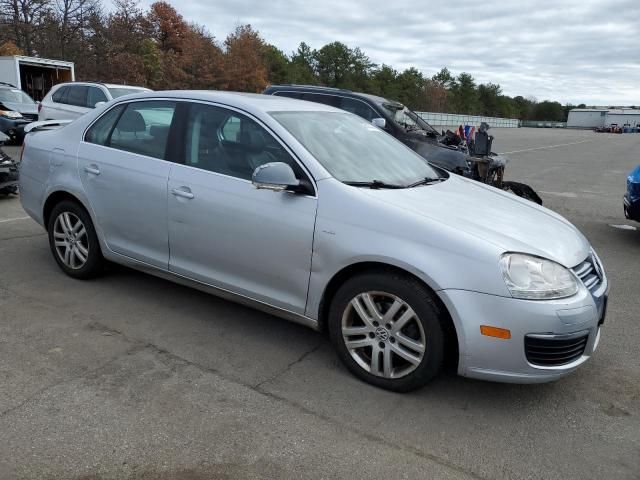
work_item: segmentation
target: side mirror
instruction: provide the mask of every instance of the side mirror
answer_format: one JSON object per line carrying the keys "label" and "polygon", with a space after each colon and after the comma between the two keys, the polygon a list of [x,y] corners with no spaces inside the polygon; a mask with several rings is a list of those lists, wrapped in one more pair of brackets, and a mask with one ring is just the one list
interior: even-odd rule
{"label": "side mirror", "polygon": [[102,101],[98,101],[100,102],[95,103],[94,108],[96,108],[106,103],[107,102]]}
{"label": "side mirror", "polygon": [[377,127],[383,129],[386,127],[386,119],[382,118],[373,118],[371,121],[372,124]]}
{"label": "side mirror", "polygon": [[272,162],[260,166],[256,168],[252,175],[252,183],[256,189],[265,189],[274,191],[297,190],[300,186],[300,181],[297,179],[293,170],[290,166],[282,162]]}

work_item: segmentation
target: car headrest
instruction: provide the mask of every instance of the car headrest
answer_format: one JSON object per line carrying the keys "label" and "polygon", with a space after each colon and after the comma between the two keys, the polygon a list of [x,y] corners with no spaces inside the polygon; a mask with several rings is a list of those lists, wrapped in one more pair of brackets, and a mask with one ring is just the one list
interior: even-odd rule
{"label": "car headrest", "polygon": [[251,130],[242,132],[239,137],[239,141],[246,150],[252,153],[260,153],[265,150],[266,143],[265,139],[262,133],[263,132]]}
{"label": "car headrest", "polygon": [[169,134],[170,126],[168,125],[152,125],[149,130],[150,135],[154,138],[159,139],[165,139],[165,141]]}
{"label": "car headrest", "polygon": [[138,111],[132,110],[127,109],[122,116],[117,126],[118,130],[125,132],[129,132],[133,133],[142,132],[146,131],[146,124],[143,117]]}

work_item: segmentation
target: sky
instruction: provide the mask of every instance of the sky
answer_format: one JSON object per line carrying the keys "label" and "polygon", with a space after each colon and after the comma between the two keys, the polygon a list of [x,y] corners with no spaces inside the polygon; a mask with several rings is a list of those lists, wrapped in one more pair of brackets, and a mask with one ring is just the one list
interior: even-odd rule
{"label": "sky", "polygon": [[[356,0],[234,0],[228,1],[192,0],[182,1],[168,0],[185,19],[205,26],[221,42],[239,24],[251,24],[265,40],[289,54],[303,41],[317,49],[330,42],[340,41],[351,47],[360,47],[375,64],[388,64],[399,71],[413,66],[430,77],[445,66],[454,74],[469,72],[479,83],[493,82],[501,85],[504,93],[511,96],[535,97],[538,101],[553,100],[564,103],[595,105],[640,105],[640,3],[634,0],[554,0],[475,0],[437,1],[404,0],[382,1]],[[141,6],[148,6],[152,1],[142,0]]]}

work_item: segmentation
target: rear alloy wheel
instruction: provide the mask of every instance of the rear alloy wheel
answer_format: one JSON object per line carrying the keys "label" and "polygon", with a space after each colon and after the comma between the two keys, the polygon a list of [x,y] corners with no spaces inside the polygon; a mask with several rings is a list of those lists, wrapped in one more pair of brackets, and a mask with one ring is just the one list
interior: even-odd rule
{"label": "rear alloy wheel", "polygon": [[332,304],[329,321],[330,335],[341,359],[351,372],[369,383],[394,391],[409,391],[422,387],[438,373],[442,365],[444,337],[439,318],[440,312],[428,289],[415,279],[393,272],[386,274],[370,273],[350,279],[337,293]]}
{"label": "rear alloy wheel", "polygon": [[93,277],[100,273],[103,261],[98,241],[90,217],[84,209],[72,201],[65,201],[55,206],[50,216],[48,229],[50,246],[55,259],[60,267],[70,276],[84,279]]}

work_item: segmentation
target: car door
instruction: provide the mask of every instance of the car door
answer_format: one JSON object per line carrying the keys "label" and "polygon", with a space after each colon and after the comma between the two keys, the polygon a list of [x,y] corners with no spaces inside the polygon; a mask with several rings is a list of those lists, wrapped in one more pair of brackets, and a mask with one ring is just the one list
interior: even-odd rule
{"label": "car door", "polygon": [[78,151],[78,167],[83,186],[108,248],[114,252],[166,270],[168,266],[167,201],[167,184],[171,163],[166,160],[167,145],[176,107],[176,101],[150,100],[120,104],[109,110],[88,129]]}
{"label": "car door", "polygon": [[206,104],[192,103],[189,108],[184,135],[183,165],[173,165],[169,180],[169,218],[170,270],[181,275],[300,314],[304,313],[309,279],[317,200],[312,190],[305,194],[259,190],[251,184],[251,175],[257,166],[271,162],[285,162],[291,165],[299,178],[310,178],[287,149],[265,128],[248,116],[230,109]]}

